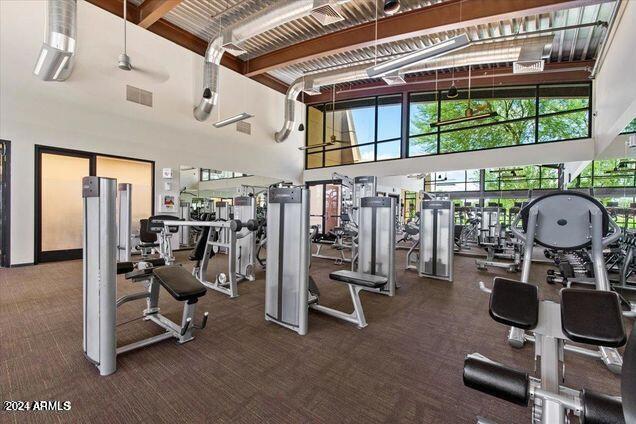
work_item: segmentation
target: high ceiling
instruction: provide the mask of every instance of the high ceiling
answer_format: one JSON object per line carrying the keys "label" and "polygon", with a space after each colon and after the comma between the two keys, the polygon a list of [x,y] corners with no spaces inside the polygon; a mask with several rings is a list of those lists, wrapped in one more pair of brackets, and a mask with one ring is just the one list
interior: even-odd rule
{"label": "high ceiling", "polygon": [[[490,1],[489,7],[514,0],[401,0],[401,14],[420,9],[457,4],[460,16],[463,8],[468,25],[462,25],[462,16],[452,17],[458,21],[452,26],[444,25],[414,36],[385,38],[376,43],[354,43],[351,49],[335,49],[319,55],[313,54],[261,68],[263,72],[287,85],[303,75],[381,60],[386,60],[422,48],[465,32],[475,41],[533,31],[555,29],[539,35],[553,37],[551,55],[548,62],[566,62],[594,60],[606,34],[606,26],[600,25],[558,30],[565,26],[577,26],[600,21],[609,22],[615,6],[614,0],[536,0],[528,3],[542,3],[545,7],[495,15],[488,19],[470,19],[471,8]],[[247,40],[242,46],[247,53],[239,56],[242,65],[248,75],[262,58],[302,45],[310,40],[329,34],[347,33],[366,24],[367,37],[372,41],[379,32],[378,26],[385,17],[380,0],[352,0],[340,6],[344,20],[325,27],[309,15],[280,26]],[[214,38],[223,29],[241,22],[248,17],[275,4],[277,0],[128,0],[140,10],[146,7],[156,8],[156,4],[173,2],[160,17],[172,27],[184,31],[203,44]],[[96,4],[117,2],[122,0],[89,0]],[[484,65],[484,67],[509,66],[509,63]],[[523,43],[523,37],[517,37],[518,42]]]}

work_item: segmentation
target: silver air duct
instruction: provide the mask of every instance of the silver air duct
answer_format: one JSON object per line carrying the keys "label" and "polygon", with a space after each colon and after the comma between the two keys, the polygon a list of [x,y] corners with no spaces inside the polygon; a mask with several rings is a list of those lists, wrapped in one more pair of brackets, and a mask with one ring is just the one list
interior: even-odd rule
{"label": "silver air duct", "polygon": [[34,69],[34,74],[44,81],[65,81],[70,75],[73,67],[76,44],[77,14],[77,0],[48,0],[47,5],[47,33]]}
{"label": "silver air duct", "polygon": [[204,70],[204,89],[202,98],[198,106],[194,108],[194,115],[197,120],[204,121],[209,118],[218,98],[218,79],[221,57],[225,51],[235,55],[240,55],[247,52],[239,45],[248,39],[291,21],[310,15],[325,25],[337,21],[319,19],[326,13],[337,13],[339,5],[351,0],[282,0],[277,2],[272,6],[227,29],[220,35],[211,41],[206,52]]}
{"label": "silver air duct", "polygon": [[[477,42],[458,53],[452,54],[430,61],[425,60],[419,63],[407,66],[389,75],[396,78],[407,74],[445,68],[491,63],[509,62],[517,60],[523,47],[534,46],[543,46],[543,57],[549,56],[553,35],[524,39],[488,43]],[[274,137],[276,142],[280,143],[287,139],[294,127],[295,109],[295,102],[300,92],[304,91],[311,95],[318,94],[320,86],[342,83],[369,78],[368,74],[369,64],[361,64],[350,68],[332,70],[298,78],[290,85],[285,97],[285,121],[281,130],[275,133]]]}
{"label": "silver air duct", "polygon": [[335,84],[362,79],[368,78],[366,72],[368,65],[359,65],[345,70],[340,69],[298,78],[290,85],[286,94],[284,115],[285,121],[283,126],[280,131],[276,132],[274,136],[276,142],[280,143],[287,139],[293,128],[295,117],[295,102],[301,91],[317,90],[321,86],[329,84]]}

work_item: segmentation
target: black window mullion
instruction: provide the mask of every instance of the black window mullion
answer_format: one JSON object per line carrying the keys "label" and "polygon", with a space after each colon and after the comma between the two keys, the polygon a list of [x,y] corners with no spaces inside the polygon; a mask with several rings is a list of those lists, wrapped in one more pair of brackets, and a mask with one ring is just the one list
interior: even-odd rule
{"label": "black window mullion", "polygon": [[374,162],[378,160],[377,157],[378,145],[378,96],[375,97],[374,119]]}
{"label": "black window mullion", "polygon": [[[437,122],[441,122],[441,90],[436,91],[437,103]],[[441,131],[440,132],[441,128],[440,126],[436,126],[436,130],[437,148],[436,154],[439,154],[441,151],[441,139],[440,135]]]}
{"label": "black window mullion", "polygon": [[535,117],[534,115],[535,121],[534,142],[534,143],[538,143],[539,139],[539,108],[540,104],[539,97],[539,93],[540,91],[538,83],[535,87]]}

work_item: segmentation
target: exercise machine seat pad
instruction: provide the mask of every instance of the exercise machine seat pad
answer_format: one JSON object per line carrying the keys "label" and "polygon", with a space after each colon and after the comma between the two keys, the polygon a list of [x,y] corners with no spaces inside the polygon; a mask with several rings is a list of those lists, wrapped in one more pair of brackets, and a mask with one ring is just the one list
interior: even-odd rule
{"label": "exercise machine seat pad", "polygon": [[467,355],[464,362],[463,381],[465,386],[521,406],[527,406],[530,397],[529,390],[529,378],[528,373],[515,370],[473,354],[474,355]]}
{"label": "exercise machine seat pad", "polygon": [[349,284],[361,286],[369,288],[380,288],[385,286],[388,282],[388,278],[379,276],[346,270],[340,270],[330,273],[330,279]]}
{"label": "exercise machine seat pad", "polygon": [[503,324],[526,330],[534,329],[538,322],[539,307],[538,292],[535,285],[501,277],[496,277],[490,297],[489,313],[494,320]]}
{"label": "exercise machine seat pad", "polygon": [[189,272],[184,268],[179,265],[171,265],[153,269],[154,276],[160,283],[176,300],[183,301],[187,301],[191,302],[206,294],[207,289]]}
{"label": "exercise machine seat pad", "polygon": [[614,292],[584,289],[570,289],[561,289],[561,320],[563,333],[573,341],[583,343],[600,346],[615,347],[623,346],[626,342],[626,337],[618,295]]}
{"label": "exercise machine seat pad", "polygon": [[622,407],[621,402],[615,398],[584,389],[582,395],[583,412],[580,418],[582,424],[625,424],[625,420]]}
{"label": "exercise machine seat pad", "polygon": [[132,262],[118,262],[117,265],[117,275],[128,273],[134,270],[134,263]]}
{"label": "exercise machine seat pad", "polygon": [[623,407],[623,412],[626,422],[631,423],[636,422],[636,326],[633,326],[623,357],[623,363],[621,375],[621,391]]}

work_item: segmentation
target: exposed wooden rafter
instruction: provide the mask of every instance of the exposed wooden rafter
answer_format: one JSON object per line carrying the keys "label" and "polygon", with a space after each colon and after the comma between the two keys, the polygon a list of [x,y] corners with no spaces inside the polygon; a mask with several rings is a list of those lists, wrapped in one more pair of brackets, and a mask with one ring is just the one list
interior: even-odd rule
{"label": "exposed wooden rafter", "polygon": [[171,10],[180,4],[184,0],[145,0],[139,8],[139,21],[138,25],[144,28],[147,28],[156,22]]}
{"label": "exposed wooden rafter", "polygon": [[[558,9],[563,9],[605,2],[609,0],[449,0],[449,1],[417,9],[377,20],[377,40],[379,44],[446,31],[457,30],[470,26],[485,24],[502,19],[545,13]],[[274,69],[333,54],[371,46],[376,42],[376,34],[375,21],[366,23],[307,40],[251,59],[246,74],[252,76],[270,71]]]}

